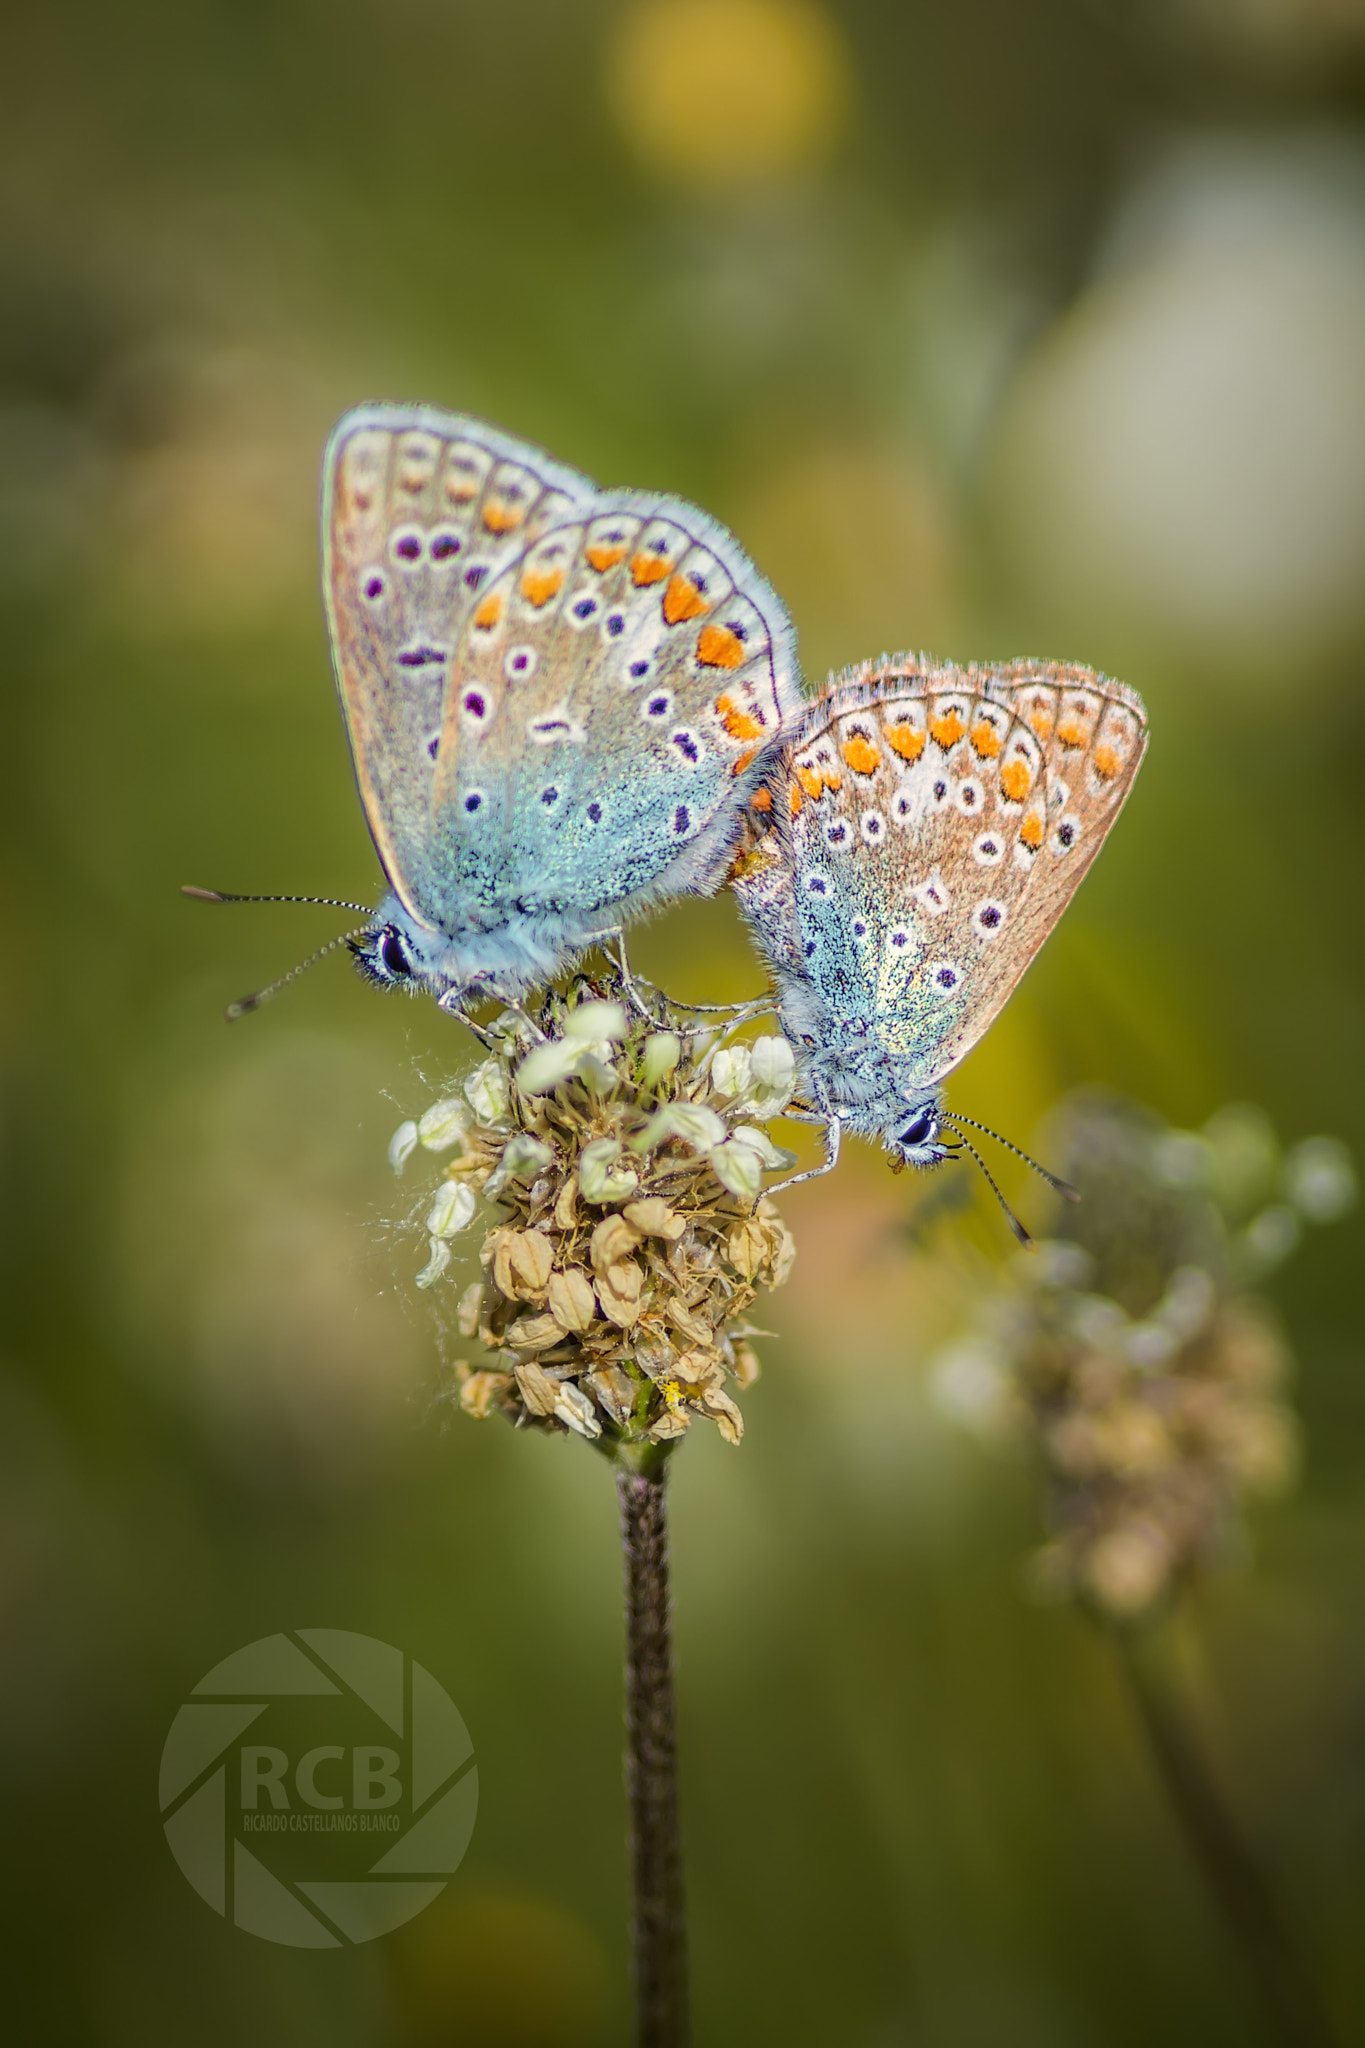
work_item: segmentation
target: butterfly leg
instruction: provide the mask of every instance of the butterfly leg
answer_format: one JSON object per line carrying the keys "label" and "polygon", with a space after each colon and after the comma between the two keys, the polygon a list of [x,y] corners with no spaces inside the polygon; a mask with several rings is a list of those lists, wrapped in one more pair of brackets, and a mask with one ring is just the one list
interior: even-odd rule
{"label": "butterfly leg", "polygon": [[491,1048],[493,1043],[492,1035],[473,1020],[463,1006],[460,990],[452,988],[447,990],[438,1000],[438,1007],[448,1015],[463,1023],[486,1049]]}
{"label": "butterfly leg", "polygon": [[825,1159],[821,1164],[765,1188],[760,1199],[786,1191],[795,1186],[826,1174],[834,1168],[840,1155],[842,1124],[837,1115],[821,1116],[802,1115],[792,1119],[807,1122],[819,1122],[824,1125],[825,1141]]}
{"label": "butterfly leg", "polygon": [[[648,1021],[656,1021],[640,993],[640,989],[629,965],[625,935],[623,926],[607,927],[592,935],[590,943],[598,947],[618,970],[624,991],[633,1008]],[[653,986],[646,982],[640,982],[643,987]],[[614,954],[609,948],[614,943]]]}

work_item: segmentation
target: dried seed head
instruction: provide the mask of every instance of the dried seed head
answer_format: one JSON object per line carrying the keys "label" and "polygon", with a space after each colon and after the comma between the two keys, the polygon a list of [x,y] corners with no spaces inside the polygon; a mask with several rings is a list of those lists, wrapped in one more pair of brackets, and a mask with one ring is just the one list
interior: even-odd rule
{"label": "dried seed head", "polygon": [[[1278,1183],[1297,1190],[1304,1146],[1282,1167],[1268,1119],[1245,1105],[1218,1114],[1201,1134],[1174,1132],[1122,1099],[1081,1095],[1060,1114],[1049,1150],[1084,1199],[1057,1216],[1068,1235],[1017,1261],[1013,1285],[984,1305],[978,1336],[943,1353],[935,1378],[944,1405],[965,1419],[1021,1428],[1032,1437],[1046,1481],[1052,1540],[1036,1562],[1035,1583],[1054,1595],[1073,1595],[1124,1621],[1146,1613],[1222,1554],[1246,1504],[1291,1482],[1297,1459],[1297,1423],[1283,1395],[1290,1359],[1271,1312],[1249,1284],[1264,1267],[1265,1197]],[[1331,1157],[1335,1188],[1350,1186],[1350,1161],[1329,1141],[1311,1141],[1310,1164]]]}
{"label": "dried seed head", "polygon": [[789,1100],[793,1062],[786,1040],[770,1037],[742,1046],[692,1028],[659,998],[647,1018],[616,989],[587,986],[583,996],[551,994],[534,1020],[510,1010],[490,1029],[490,1054],[463,1084],[395,1138],[392,1157],[400,1168],[417,1147],[458,1151],[423,1212],[432,1252],[420,1282],[435,1287],[451,1265],[451,1235],[467,1223],[482,1195],[487,1221],[479,1256],[483,1278],[461,1294],[454,1320],[461,1338],[482,1353],[456,1365],[461,1406],[476,1417],[498,1411],[525,1425],[600,1441],[605,1448],[675,1442],[698,1416],[715,1424],[727,1442],[739,1443],[744,1423],[733,1395],[758,1378],[758,1361],[736,1322],[760,1290],[785,1280],[796,1248],[780,1215],[761,1193],[764,1173],[788,1163],[760,1123]]}

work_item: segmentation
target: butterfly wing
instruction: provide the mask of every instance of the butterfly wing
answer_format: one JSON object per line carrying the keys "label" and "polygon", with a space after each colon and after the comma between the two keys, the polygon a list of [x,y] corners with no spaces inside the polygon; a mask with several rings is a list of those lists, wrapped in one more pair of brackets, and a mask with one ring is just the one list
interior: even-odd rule
{"label": "butterfly wing", "polygon": [[773,794],[784,851],[778,863],[756,862],[753,891],[767,893],[769,913],[793,960],[841,1020],[860,1020],[893,1057],[907,1061],[917,1085],[933,1086],[954,1068],[994,1021],[1081,881],[1131,788],[1146,742],[1146,715],[1136,693],[1089,670],[1029,662],[962,670],[901,660],[874,665],[836,683],[807,715],[789,750],[787,789]]}
{"label": "butterfly wing", "polygon": [[748,798],[784,722],[801,709],[793,633],[781,604],[725,530],[693,507],[648,493],[598,493],[587,479],[481,422],[424,408],[370,406],[347,415],[333,434],[324,469],[325,580],[334,654],[358,782],[378,854],[399,898],[420,922],[448,932],[493,925],[510,917],[562,916],[581,930],[602,910],[613,922],[639,904],[718,881]]}
{"label": "butterfly wing", "polygon": [[716,887],[740,830],[744,806],[783,727],[801,708],[792,628],[779,601],[725,530],[690,505],[647,494],[609,492],[579,506],[494,579],[470,614],[455,652],[432,798],[438,866],[453,896],[498,915],[512,898],[520,914],[562,916],[582,929],[600,911],[615,919],[661,896]]}
{"label": "butterfly wing", "polygon": [[431,803],[451,657],[484,590],[546,529],[593,495],[589,480],[480,421],[423,407],[372,405],[345,414],[330,439],[323,470],[324,589],[335,668],[360,793],[379,858],[397,895],[418,922],[435,925],[445,891],[433,858]]}

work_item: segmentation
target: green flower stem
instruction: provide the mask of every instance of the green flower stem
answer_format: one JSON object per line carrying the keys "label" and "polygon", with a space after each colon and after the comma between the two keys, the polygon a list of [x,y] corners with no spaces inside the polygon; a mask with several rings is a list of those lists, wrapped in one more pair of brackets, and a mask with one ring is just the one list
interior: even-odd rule
{"label": "green flower stem", "polygon": [[684,2048],[688,2037],[685,1927],[677,1790],[676,1746],[665,1490],[666,1460],[661,1446],[645,1446],[633,1457],[622,1447],[616,1458],[625,1574],[626,1644],[626,1772],[629,1801],[633,1897],[633,1938],[639,2048]]}
{"label": "green flower stem", "polygon": [[1113,1636],[1127,1683],[1173,1811],[1256,1990],[1270,2034],[1284,2048],[1334,2048],[1334,2036],[1320,1994],[1262,1870],[1235,1821],[1219,1788],[1182,1684],[1174,1669],[1165,1626],[1117,1630]]}

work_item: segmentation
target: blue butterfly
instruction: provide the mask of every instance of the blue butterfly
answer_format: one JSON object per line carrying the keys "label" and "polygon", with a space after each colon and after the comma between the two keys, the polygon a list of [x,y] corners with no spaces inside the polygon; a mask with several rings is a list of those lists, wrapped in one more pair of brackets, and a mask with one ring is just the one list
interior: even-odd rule
{"label": "blue butterfly", "polygon": [[359,790],[389,890],[367,930],[350,939],[361,969],[379,985],[427,991],[456,1012],[475,994],[512,999],[642,912],[680,894],[710,894],[721,884],[772,746],[801,707],[793,630],[780,602],[723,527],[689,504],[653,493],[599,490],[586,478],[481,421],[424,407],[373,404],[348,413],[333,431],[324,462],[324,585],[334,661]]}
{"label": "blue butterfly", "polygon": [[969,1141],[942,1133],[966,1122],[941,1108],[942,1082],[990,1027],[1060,916],[1116,819],[1142,760],[1147,734],[1145,709],[1134,691],[1085,669],[1030,662],[964,670],[902,655],[838,677],[789,726],[752,811],[750,844],[737,863],[732,883],[776,984],[783,1030],[795,1048],[808,1119],[825,1127],[827,1159],[802,1180],[833,1167],[844,1131],[879,1139],[898,1165],[934,1166]]}

